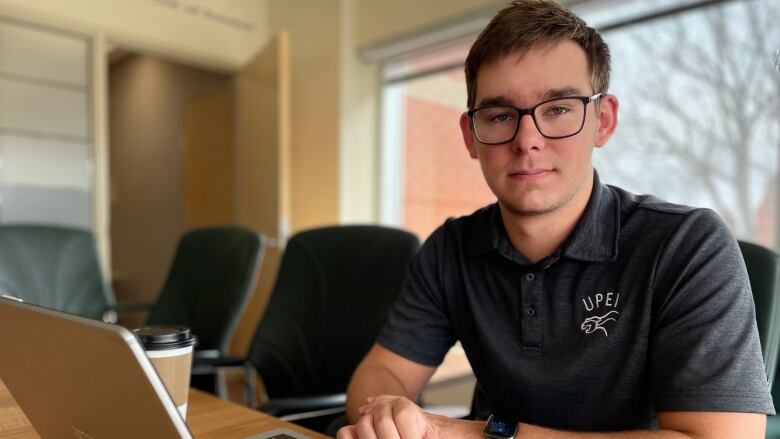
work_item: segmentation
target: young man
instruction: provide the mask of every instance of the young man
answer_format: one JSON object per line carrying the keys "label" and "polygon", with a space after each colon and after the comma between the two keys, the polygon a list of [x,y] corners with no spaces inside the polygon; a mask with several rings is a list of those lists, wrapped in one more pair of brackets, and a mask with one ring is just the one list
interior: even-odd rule
{"label": "young man", "polygon": [[[767,414],[774,414],[763,366],[750,287],[736,241],[713,211],[669,204],[651,196],[638,196],[601,183],[590,162],[593,149],[606,145],[617,125],[618,100],[609,93],[609,51],[599,34],[565,8],[547,0],[518,0],[501,10],[475,42],[465,63],[470,110],[461,116],[460,125],[469,155],[479,161],[486,181],[499,201],[466,217],[446,221],[427,241],[413,263],[399,301],[377,343],[355,372],[348,390],[348,416],[355,424],[339,430],[339,439],[491,437],[544,438],[763,438]],[[484,434],[485,421],[453,420],[429,414],[413,403],[453,342],[461,341],[479,383],[479,403],[495,416]]]}

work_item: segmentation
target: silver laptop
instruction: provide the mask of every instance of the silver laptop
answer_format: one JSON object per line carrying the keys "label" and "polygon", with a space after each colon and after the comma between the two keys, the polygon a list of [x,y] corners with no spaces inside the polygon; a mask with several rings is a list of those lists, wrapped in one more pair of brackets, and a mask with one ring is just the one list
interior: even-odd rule
{"label": "silver laptop", "polygon": [[87,439],[118,438],[192,438],[190,433],[140,344],[131,332],[120,326],[108,324],[7,299],[0,299],[0,377],[35,429],[42,438],[80,438]]}

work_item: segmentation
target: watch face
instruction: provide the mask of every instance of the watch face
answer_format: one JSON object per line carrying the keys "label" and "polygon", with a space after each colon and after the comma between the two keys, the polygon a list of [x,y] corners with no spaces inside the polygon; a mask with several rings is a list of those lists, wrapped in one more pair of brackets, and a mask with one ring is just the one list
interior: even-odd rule
{"label": "watch face", "polygon": [[498,438],[513,438],[517,427],[516,422],[501,418],[491,415],[485,427],[484,431],[489,437]]}

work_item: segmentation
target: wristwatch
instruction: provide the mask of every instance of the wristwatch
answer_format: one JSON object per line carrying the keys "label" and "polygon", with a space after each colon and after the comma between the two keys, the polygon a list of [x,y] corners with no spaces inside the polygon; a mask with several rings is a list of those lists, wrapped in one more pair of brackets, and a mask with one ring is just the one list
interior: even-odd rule
{"label": "wristwatch", "polygon": [[484,431],[486,438],[491,439],[511,439],[515,438],[515,433],[518,425],[517,421],[512,420],[491,414],[485,426]]}

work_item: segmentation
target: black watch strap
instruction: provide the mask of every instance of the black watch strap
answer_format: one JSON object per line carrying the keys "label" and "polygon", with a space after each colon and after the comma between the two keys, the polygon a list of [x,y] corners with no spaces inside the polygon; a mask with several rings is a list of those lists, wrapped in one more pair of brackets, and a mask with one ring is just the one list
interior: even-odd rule
{"label": "black watch strap", "polygon": [[516,439],[516,431],[518,423],[516,420],[511,419],[492,414],[491,414],[487,421],[484,429],[485,437],[489,439]]}

